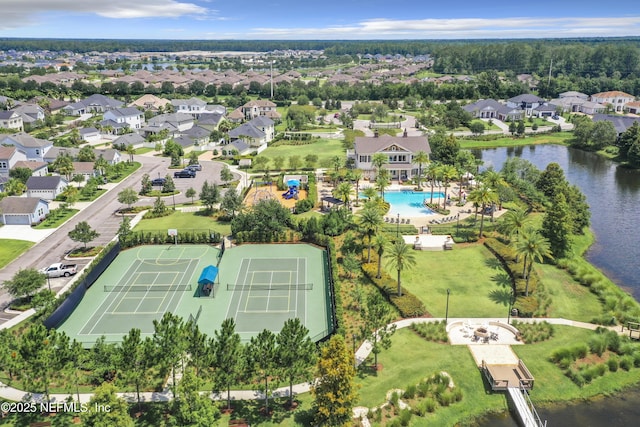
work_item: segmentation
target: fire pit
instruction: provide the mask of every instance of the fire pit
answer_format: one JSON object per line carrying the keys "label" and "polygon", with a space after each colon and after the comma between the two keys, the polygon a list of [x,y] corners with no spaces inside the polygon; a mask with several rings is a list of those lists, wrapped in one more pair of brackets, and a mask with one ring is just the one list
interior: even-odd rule
{"label": "fire pit", "polygon": [[474,335],[477,339],[481,339],[484,341],[488,341],[490,334],[489,330],[485,327],[479,327],[474,330]]}

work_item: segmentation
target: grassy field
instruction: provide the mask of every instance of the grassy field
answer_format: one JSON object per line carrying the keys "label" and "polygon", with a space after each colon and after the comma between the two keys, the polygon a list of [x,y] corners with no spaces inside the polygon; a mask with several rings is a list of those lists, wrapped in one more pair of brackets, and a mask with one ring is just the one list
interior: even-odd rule
{"label": "grassy field", "polygon": [[476,367],[470,352],[466,346],[453,346],[425,341],[409,329],[400,329],[393,335],[391,348],[380,353],[378,359],[383,369],[376,374],[362,373],[357,381],[360,385],[358,406],[375,407],[384,403],[387,391],[396,388],[404,389],[409,385],[414,384],[438,372],[445,371],[450,374],[455,385],[463,390],[462,401],[445,408],[440,407],[433,413],[421,418],[414,416],[411,421],[412,426],[422,425],[427,426],[454,426],[457,422],[474,418],[491,411],[496,412],[506,410],[506,401],[504,395],[499,393],[493,394],[486,392],[480,371]]}
{"label": "grassy field", "polygon": [[2,239],[0,247],[0,268],[3,268],[23,253],[32,247],[34,243],[29,241],[8,239]]}
{"label": "grassy field", "polygon": [[[402,285],[422,300],[429,313],[435,317],[445,317],[446,299],[446,290],[450,289],[449,308],[449,317],[507,317],[510,288],[509,277],[494,256],[483,245],[458,245],[451,251],[415,251],[416,266],[402,273]],[[396,277],[395,272],[387,270],[392,277]]]}
{"label": "grassy field", "polygon": [[461,148],[468,149],[487,148],[504,147],[521,146],[537,144],[568,144],[568,140],[573,138],[573,133],[565,132],[558,132],[560,133],[555,133],[536,135],[528,135],[523,138],[516,138],[508,136],[489,141],[485,141],[472,139],[458,139]]}
{"label": "grassy field", "polygon": [[161,230],[166,230],[170,228],[174,228],[179,230],[204,229],[208,229],[226,235],[230,234],[231,230],[230,223],[225,223],[216,221],[210,217],[204,216],[202,214],[192,213],[175,212],[170,215],[164,217],[152,219],[143,219],[135,226],[134,231]]}
{"label": "grassy field", "polygon": [[[309,154],[313,154],[318,155],[319,166],[328,166],[332,157],[337,156],[345,157],[345,149],[341,140],[330,139],[320,139],[311,144],[299,145],[281,145],[277,147],[270,147],[263,151],[260,155],[272,160],[274,157],[281,156],[285,159],[284,167],[288,168],[288,158],[293,155],[298,155],[304,162],[304,157]],[[273,161],[268,166],[273,169]]]}

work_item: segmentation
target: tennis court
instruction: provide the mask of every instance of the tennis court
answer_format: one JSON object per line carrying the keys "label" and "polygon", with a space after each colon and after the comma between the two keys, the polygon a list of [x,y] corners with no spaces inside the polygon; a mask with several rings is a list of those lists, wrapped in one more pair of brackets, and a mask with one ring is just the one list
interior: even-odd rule
{"label": "tennis court", "polygon": [[[309,329],[311,338],[318,341],[330,333],[332,326],[332,310],[330,289],[328,281],[326,253],[323,249],[306,244],[288,244],[266,245],[243,245],[227,249],[220,260],[220,249],[205,245],[149,245],[122,251],[86,293],[79,305],[59,329],[89,347],[103,335],[108,342],[120,342],[132,327],[140,328],[143,337],[154,333],[153,321],[161,319],[165,312],[171,312],[187,320],[193,317],[202,331],[211,337],[227,317],[235,318],[236,330],[245,342],[266,328],[277,333],[288,318],[298,318]],[[218,264],[218,275],[211,294],[207,295],[198,284],[198,278],[205,267]]]}

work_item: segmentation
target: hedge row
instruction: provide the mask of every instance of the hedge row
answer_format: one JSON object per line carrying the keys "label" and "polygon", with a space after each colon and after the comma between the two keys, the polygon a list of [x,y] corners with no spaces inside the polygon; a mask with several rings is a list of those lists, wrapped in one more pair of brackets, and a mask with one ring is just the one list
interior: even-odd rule
{"label": "hedge row", "polygon": [[525,296],[526,284],[526,280],[523,276],[524,265],[523,260],[516,260],[512,250],[508,246],[494,238],[486,238],[484,244],[501,263],[511,278],[512,286],[515,291],[516,299],[514,306],[524,318],[533,316],[540,307],[539,299],[530,295],[535,293],[539,283],[539,279],[536,272],[532,270],[529,279],[529,287],[528,285],[529,296]]}
{"label": "hedge row", "polygon": [[[168,235],[167,231],[138,231],[130,234],[125,239],[121,239],[121,246],[125,248],[148,244],[171,244],[176,242],[176,237]],[[221,234],[216,232],[202,231],[187,231],[183,232],[179,232],[177,236],[177,243],[186,244],[218,244],[221,240]]]}
{"label": "hedge row", "polygon": [[397,296],[397,282],[385,272],[382,272],[380,279],[376,278],[377,272],[377,265],[374,263],[364,263],[361,268],[365,274],[383,293],[387,298],[399,311],[402,317],[418,317],[426,314],[426,309],[423,303],[414,295],[402,287],[402,296]]}
{"label": "hedge row", "polygon": [[268,231],[262,230],[253,230],[249,231],[241,231],[234,234],[234,239],[237,245],[247,242],[262,243],[294,242],[298,240],[298,233],[292,230],[287,230],[277,234],[274,234]]}

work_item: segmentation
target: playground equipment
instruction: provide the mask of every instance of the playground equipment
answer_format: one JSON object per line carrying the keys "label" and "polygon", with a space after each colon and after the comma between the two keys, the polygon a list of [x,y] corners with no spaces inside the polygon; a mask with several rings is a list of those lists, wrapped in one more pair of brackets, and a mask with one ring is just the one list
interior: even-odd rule
{"label": "playground equipment", "polygon": [[288,199],[295,198],[297,201],[298,197],[298,188],[295,186],[290,186],[288,190],[284,193],[282,195],[284,199]]}

